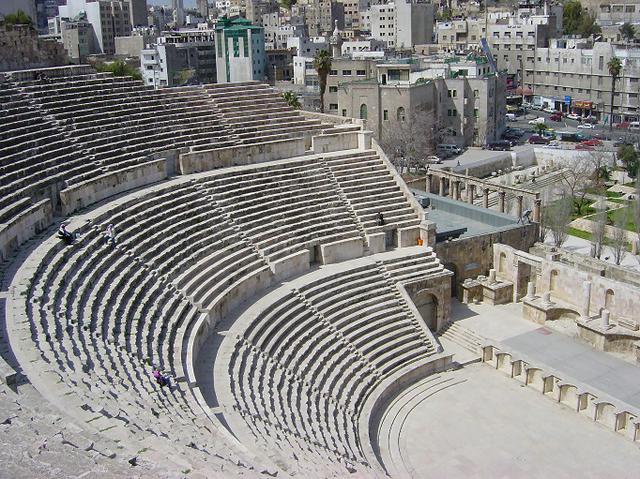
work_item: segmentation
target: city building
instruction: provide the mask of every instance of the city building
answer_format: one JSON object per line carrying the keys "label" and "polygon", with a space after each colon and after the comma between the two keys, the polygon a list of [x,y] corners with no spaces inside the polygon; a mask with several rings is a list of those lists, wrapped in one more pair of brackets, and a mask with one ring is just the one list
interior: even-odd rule
{"label": "city building", "polygon": [[142,50],[140,57],[142,75],[145,84],[156,87],[168,87],[187,84],[214,83],[216,79],[215,30],[202,30],[197,29],[168,32],[157,38],[156,43]]}
{"label": "city building", "polygon": [[603,121],[608,122],[610,113],[611,101],[612,78],[608,70],[608,62],[614,57],[620,58],[623,66],[620,77],[616,83],[614,102],[614,122],[627,121],[637,121],[640,117],[638,97],[640,86],[640,48],[621,48],[606,42],[597,42],[593,44],[586,40],[568,39],[552,40],[549,48],[537,49],[535,65],[525,76],[526,85],[530,91],[533,102],[558,110],[575,112],[585,116],[592,115]]}
{"label": "city building", "polygon": [[173,21],[175,26],[179,27],[184,26],[185,22],[184,4],[183,0],[172,0],[173,16]]}
{"label": "city building", "polygon": [[418,44],[433,43],[435,10],[433,4],[413,0],[398,0],[384,4],[370,6],[370,28],[372,38],[386,42],[388,48],[409,48]]}
{"label": "city building", "polygon": [[308,32],[311,37],[315,36],[326,35],[333,31],[336,19],[340,28],[344,28],[344,4],[329,0],[299,0],[291,9],[292,15],[298,15],[303,19],[303,23],[308,26]]}
{"label": "city building", "polygon": [[261,26],[253,25],[248,19],[223,17],[218,19],[215,30],[217,77],[218,83],[254,80],[265,80],[267,66],[265,48],[264,30]]}
{"label": "city building", "polygon": [[275,50],[266,50],[267,62],[266,75],[268,83],[272,83],[283,81],[290,82],[293,77],[293,58],[294,56],[292,50],[284,49],[279,49]]}
{"label": "city building", "polygon": [[208,0],[197,0],[196,6],[197,8],[198,13],[205,19],[207,19],[209,15],[209,7]]}
{"label": "city building", "polygon": [[130,12],[131,24],[132,28],[140,26],[148,26],[147,0],[129,0],[130,4]]}
{"label": "city building", "polygon": [[84,62],[87,56],[98,52],[98,48],[94,41],[94,34],[93,27],[89,22],[84,19],[79,19],[75,20],[60,20],[60,37],[63,45],[69,57],[73,63],[80,63]]}
{"label": "city building", "polygon": [[110,55],[115,53],[115,36],[126,36],[130,35],[132,30],[130,12],[130,5],[128,1],[106,0],[91,1],[85,0],[68,0],[66,5],[59,7],[59,15],[61,19],[72,19],[77,18],[82,14],[86,15],[86,21],[92,25],[95,43],[98,47],[100,53],[108,54]]}
{"label": "city building", "polygon": [[116,37],[115,42],[117,56],[128,57],[141,57],[141,52],[147,45],[156,44],[158,34],[156,29],[151,27],[135,27],[130,36],[122,37]]}

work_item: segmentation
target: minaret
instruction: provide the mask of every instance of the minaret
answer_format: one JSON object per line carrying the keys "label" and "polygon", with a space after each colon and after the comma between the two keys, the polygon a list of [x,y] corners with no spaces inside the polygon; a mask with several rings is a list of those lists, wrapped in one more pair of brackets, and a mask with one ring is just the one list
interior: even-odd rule
{"label": "minaret", "polygon": [[336,18],[335,23],[335,27],[333,32],[329,40],[331,47],[331,56],[335,58],[341,56],[341,46],[343,42],[338,27],[338,21]]}

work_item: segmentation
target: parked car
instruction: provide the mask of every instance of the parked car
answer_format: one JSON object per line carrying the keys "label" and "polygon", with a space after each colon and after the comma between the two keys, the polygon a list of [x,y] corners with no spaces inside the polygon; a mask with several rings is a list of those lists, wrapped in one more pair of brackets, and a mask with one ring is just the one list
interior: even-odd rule
{"label": "parked car", "polygon": [[523,102],[521,106],[526,109],[530,109],[534,106],[531,103],[527,102]]}
{"label": "parked car", "polygon": [[556,140],[551,140],[546,146],[545,144],[545,148],[559,148],[561,147],[560,143]]}
{"label": "parked car", "polygon": [[510,150],[512,145],[510,141],[504,140],[498,140],[496,141],[490,142],[487,144],[486,149],[493,150],[505,151],[509,151]]}
{"label": "parked car", "polygon": [[573,113],[571,113],[566,115],[567,118],[573,120],[579,120],[581,118],[580,115]]}
{"label": "parked car", "polygon": [[602,145],[602,141],[596,138],[592,138],[592,139],[582,141],[580,144],[588,146],[598,146]]}
{"label": "parked car", "polygon": [[438,156],[434,155],[429,155],[431,156],[427,156],[425,160],[425,163],[430,164],[440,164],[443,162],[442,161]]}
{"label": "parked car", "polygon": [[577,126],[577,128],[582,129],[593,129],[594,127],[594,125],[588,123],[584,123]]}
{"label": "parked car", "polygon": [[507,121],[515,122],[517,121],[516,114],[514,113],[506,113],[506,115],[505,116]]}
{"label": "parked car", "polygon": [[542,111],[547,113],[554,114],[556,113],[556,110],[552,108],[548,107],[546,109],[545,107]]}
{"label": "parked car", "polygon": [[562,114],[557,112],[555,113],[549,117],[549,120],[556,122],[558,122],[562,121]]}
{"label": "parked car", "polygon": [[583,120],[585,122],[593,124],[597,124],[597,118],[593,116],[587,116],[589,117],[584,117]]}
{"label": "parked car", "polygon": [[528,121],[528,124],[533,125],[535,125],[541,123],[545,123],[545,118],[543,117],[539,117],[535,119],[533,119]]}
{"label": "parked car", "polygon": [[594,133],[591,137],[599,140],[606,141],[610,140],[610,139],[606,134],[602,133]]}
{"label": "parked car", "polygon": [[621,129],[628,129],[630,124],[630,122],[622,122],[618,123],[615,123],[613,124],[614,128]]}
{"label": "parked car", "polygon": [[619,137],[613,144],[614,147],[618,147],[626,145],[632,145],[632,142],[623,138],[624,137]]}
{"label": "parked car", "polygon": [[595,147],[587,145],[583,143],[579,143],[575,146],[575,150],[593,151]]}
{"label": "parked car", "polygon": [[531,144],[546,144],[550,143],[551,140],[542,136],[538,135],[532,135],[527,141]]}

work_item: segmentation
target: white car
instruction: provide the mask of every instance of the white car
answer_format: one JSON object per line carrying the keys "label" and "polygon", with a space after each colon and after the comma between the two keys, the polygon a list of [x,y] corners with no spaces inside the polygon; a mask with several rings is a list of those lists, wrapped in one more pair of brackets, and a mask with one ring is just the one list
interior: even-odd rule
{"label": "white car", "polygon": [[594,129],[594,125],[589,123],[585,123],[577,126],[577,128],[582,129]]}
{"label": "white car", "polygon": [[541,117],[531,120],[528,121],[528,124],[533,125],[539,124],[540,123],[544,124],[545,122],[545,118]]}
{"label": "white car", "polygon": [[526,108],[530,109],[534,106],[532,104],[527,102],[523,102],[521,106],[524,108]]}
{"label": "white car", "polygon": [[553,114],[557,111],[555,109],[551,108],[547,107],[549,108],[545,108],[541,111],[551,114]]}
{"label": "white car", "polygon": [[559,148],[561,147],[560,143],[556,140],[554,140],[543,146],[545,148]]}
{"label": "white car", "polygon": [[569,113],[571,114],[566,115],[567,118],[572,120],[576,120],[580,119],[580,115],[573,113]]}
{"label": "white car", "polygon": [[426,157],[425,162],[428,164],[441,164],[442,162],[442,161],[439,157],[434,155],[429,155],[431,156]]}

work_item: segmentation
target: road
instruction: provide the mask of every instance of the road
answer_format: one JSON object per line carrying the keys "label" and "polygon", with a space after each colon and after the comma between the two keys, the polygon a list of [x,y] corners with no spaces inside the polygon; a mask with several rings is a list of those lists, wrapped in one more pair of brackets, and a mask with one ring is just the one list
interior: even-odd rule
{"label": "road", "polygon": [[532,134],[533,125],[528,124],[529,120],[541,117],[545,118],[545,124],[556,131],[561,131],[565,130],[572,131],[580,131],[586,135],[590,135],[597,133],[604,135],[615,141],[621,138],[636,143],[640,142],[640,131],[632,131],[614,128],[611,132],[608,125],[596,124],[593,129],[580,129],[576,128],[581,124],[578,120],[573,120],[563,117],[561,122],[552,122],[549,118],[552,114],[539,110],[528,110],[526,115],[518,116],[516,122],[507,121],[506,126],[515,127],[524,129],[527,133],[524,138],[528,138]]}

